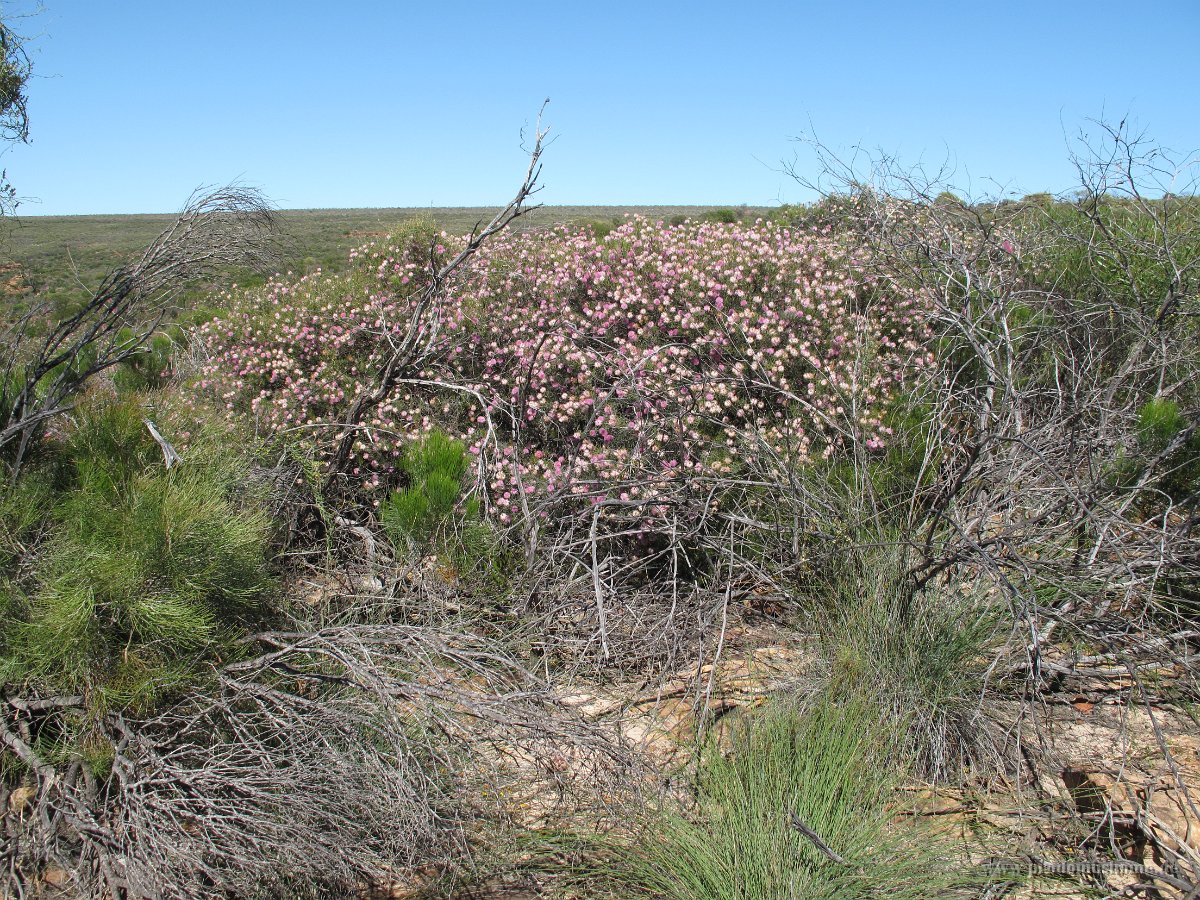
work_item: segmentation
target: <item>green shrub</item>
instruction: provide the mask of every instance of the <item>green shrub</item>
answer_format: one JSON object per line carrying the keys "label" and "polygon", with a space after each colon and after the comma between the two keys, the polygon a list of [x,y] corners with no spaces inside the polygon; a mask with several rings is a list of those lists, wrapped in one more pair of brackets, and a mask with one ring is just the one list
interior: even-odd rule
{"label": "green shrub", "polygon": [[380,519],[385,532],[395,547],[410,545],[435,551],[460,579],[478,587],[500,590],[505,582],[504,570],[507,564],[500,542],[492,528],[481,519],[479,501],[475,498],[463,499],[463,479],[469,466],[464,444],[436,430],[407,449],[401,464],[410,485],[394,492],[381,504]]}
{"label": "green shrub", "polygon": [[1055,205],[1056,201],[1052,194],[1045,192],[1037,192],[1039,193],[1028,194],[1022,197],[1020,203],[1033,206],[1043,209],[1050,209]]}
{"label": "green shrub", "polygon": [[[422,214],[405,220],[392,229],[387,239],[389,246],[401,252],[391,262],[400,264],[413,263],[418,276],[415,281],[406,283],[400,275],[394,275],[389,286],[402,294],[407,293],[424,283],[428,275],[432,248],[437,244],[440,231],[432,217]],[[371,254],[365,254],[359,258],[359,270],[369,273],[372,260]]]}
{"label": "green shrub", "polygon": [[[1124,476],[1121,483],[1133,483],[1150,462],[1166,452],[1190,423],[1175,401],[1156,397],[1144,404],[1138,411],[1137,428],[1137,446],[1139,462],[1124,458],[1118,461],[1117,476]],[[1179,502],[1192,495],[1200,488],[1200,429],[1196,429],[1189,436],[1179,441],[1179,445],[1161,461],[1161,473],[1154,484],[1174,501]]]}
{"label": "green shrub", "polygon": [[27,553],[27,542],[32,540],[46,518],[46,508],[51,501],[53,486],[50,479],[40,470],[27,473],[13,484],[5,484],[0,497],[0,579]]}
{"label": "green shrub", "polygon": [[[981,882],[948,857],[946,845],[910,818],[897,819],[893,805],[898,769],[890,763],[886,723],[868,703],[838,704],[823,698],[806,710],[781,704],[736,725],[728,754],[711,745],[702,759],[695,783],[696,806],[686,812],[671,808],[645,814],[635,835],[552,837],[550,847],[575,857],[574,878],[588,887],[590,897],[605,889],[615,896],[650,896],[683,900],[758,900],[762,898],[919,898],[956,895]],[[794,825],[798,822],[816,834],[839,860],[822,851]]]}
{"label": "green shrub", "polygon": [[25,380],[20,372],[12,371],[6,371],[0,374],[0,421],[8,421],[13,409],[17,395],[24,386]]}
{"label": "green shrub", "polygon": [[112,499],[127,493],[131,480],[139,474],[151,470],[162,461],[162,452],[150,435],[144,423],[145,412],[135,398],[109,402],[107,398],[94,398],[77,407],[74,423],[65,445],[65,455],[73,472],[75,485],[82,489],[106,495]]}
{"label": "green shrub", "polygon": [[420,542],[431,541],[446,528],[462,494],[462,479],[467,467],[465,448],[461,441],[453,440],[443,433],[435,431],[408,448],[403,459],[402,467],[410,482],[407,488],[394,492],[381,506],[381,522],[394,543],[408,539]]}
{"label": "green shrub", "polygon": [[400,546],[404,538],[422,534],[430,518],[428,498],[420,487],[411,487],[401,491],[394,492],[381,506],[381,520],[385,530],[394,544]]}
{"label": "green shrub", "polygon": [[788,227],[799,227],[805,225],[809,212],[809,207],[802,204],[783,204],[770,212],[769,218],[773,221]]}
{"label": "green shrub", "polygon": [[1138,414],[1138,429],[1139,441],[1144,452],[1154,454],[1164,451],[1179,432],[1183,430],[1187,423],[1175,402],[1161,398],[1155,398],[1142,406]]}
{"label": "green shrub", "polygon": [[[131,356],[114,369],[113,376],[114,385],[120,393],[128,393],[153,389],[161,387],[170,375],[176,343],[181,334],[178,328],[172,328],[169,332],[155,334],[141,352]],[[132,333],[127,330],[121,339],[132,337]]]}
{"label": "green shrub", "polygon": [[582,223],[581,227],[588,229],[597,240],[602,240],[624,221],[621,217],[612,217],[608,219],[593,219]]}
{"label": "green shrub", "polygon": [[249,498],[235,499],[245,477],[228,455],[193,443],[184,461],[167,471],[161,451],[144,426],[141,407],[131,400],[86,405],[65,450],[73,468],[73,484],[54,500],[52,530],[41,546],[24,608],[7,626],[5,679],[42,679],[59,689],[84,692],[99,708],[151,705],[188,677],[197,661],[220,653],[227,640],[256,615],[270,585],[266,559],[269,530],[266,514]]}
{"label": "green shrub", "polygon": [[720,224],[735,224],[741,220],[737,211],[727,208],[720,208],[706,213],[701,217],[701,221]]}
{"label": "green shrub", "polygon": [[906,524],[901,517],[906,514],[910,500],[932,488],[941,456],[941,448],[935,436],[934,412],[928,403],[917,397],[901,397],[885,413],[884,422],[893,433],[882,454],[867,461],[867,472],[880,503],[880,525],[886,527]]}
{"label": "green shrub", "polygon": [[[1200,259],[1200,204],[1159,201],[1141,206],[1108,195],[1083,199],[1078,203],[1039,203],[1028,207],[1037,250],[1027,261],[1027,270],[1047,289],[1082,306],[1094,304],[1137,310],[1148,317],[1157,315],[1160,303],[1182,285],[1175,284],[1176,269],[1185,270]],[[1162,255],[1164,240],[1171,242],[1174,265],[1168,265]],[[1194,286],[1192,298],[1183,302],[1195,310]]]}

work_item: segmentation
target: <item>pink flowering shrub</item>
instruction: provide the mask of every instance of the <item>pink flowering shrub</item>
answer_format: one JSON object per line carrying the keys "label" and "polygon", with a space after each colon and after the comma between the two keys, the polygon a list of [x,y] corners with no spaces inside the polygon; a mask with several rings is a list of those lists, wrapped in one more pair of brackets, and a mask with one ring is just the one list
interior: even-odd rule
{"label": "pink flowering shrub", "polygon": [[[773,224],[690,223],[672,227],[635,217],[602,238],[582,229],[503,235],[485,247],[446,289],[427,326],[434,351],[429,362],[370,416],[355,447],[355,474],[368,492],[394,487],[402,447],[436,427],[461,440],[485,465],[489,504],[502,523],[548,496],[582,495],[596,503],[652,506],[664,486],[738,472],[745,455],[765,446],[795,465],[849,445],[881,449],[889,438],[882,416],[915,367],[926,361],[924,318],[915,301],[876,290],[855,266],[852,246],[829,231],[796,230]],[[324,453],[335,423],[408,327],[415,293],[428,269],[428,242],[370,244],[355,252],[351,274],[331,277],[318,273],[291,282],[275,281],[244,299],[239,312],[205,326],[201,335],[209,355],[199,386],[270,434],[291,436]],[[453,252],[459,241],[442,234],[438,252]]]}

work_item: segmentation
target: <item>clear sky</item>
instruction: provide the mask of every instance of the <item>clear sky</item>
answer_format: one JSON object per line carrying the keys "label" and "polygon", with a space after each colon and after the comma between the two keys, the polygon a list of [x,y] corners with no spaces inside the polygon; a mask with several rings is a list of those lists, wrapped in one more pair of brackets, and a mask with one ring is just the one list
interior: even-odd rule
{"label": "clear sky", "polygon": [[[27,38],[36,76],[29,89],[32,143],[7,149],[0,161],[23,200],[20,215],[175,211],[194,187],[238,180],[258,187],[282,208],[486,205],[507,201],[524,172],[519,130],[532,125],[542,99],[555,141],[545,153],[542,202],[554,204],[772,204],[810,198],[779,169],[798,147],[791,139],[812,129],[837,150],[861,143],[936,165],[948,158],[978,193],[999,186],[1018,193],[1071,188],[1066,141],[1090,118],[1128,116],[1162,143],[1181,151],[1200,147],[1200,0],[1005,0],[915,0],[604,2],[390,2],[290,0],[43,0],[40,14],[10,23]],[[7,20],[33,7],[33,0],[0,5]]]}

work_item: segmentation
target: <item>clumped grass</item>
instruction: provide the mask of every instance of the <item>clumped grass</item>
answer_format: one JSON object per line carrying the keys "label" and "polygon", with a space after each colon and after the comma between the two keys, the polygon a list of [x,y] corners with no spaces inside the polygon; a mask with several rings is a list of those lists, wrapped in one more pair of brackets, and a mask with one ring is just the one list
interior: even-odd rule
{"label": "clumped grass", "polygon": [[[735,725],[728,753],[710,745],[701,762],[695,784],[696,805],[690,809],[667,808],[645,815],[636,834],[580,837],[551,841],[552,848],[574,858],[573,876],[593,897],[606,890],[610,896],[650,896],[680,900],[758,900],[762,898],[920,898],[962,895],[983,881],[951,856],[948,845],[896,808],[894,789],[901,770],[892,764],[886,716],[866,702],[837,703],[825,696],[806,708],[783,702]],[[825,846],[802,834],[798,825],[810,830]]]}
{"label": "clumped grass", "polygon": [[1003,609],[968,585],[931,586],[915,592],[905,574],[903,551],[889,547],[848,561],[831,591],[828,604],[813,611],[812,619],[828,669],[828,689],[836,696],[868,699],[885,711],[887,727],[897,733],[896,755],[909,761],[919,775],[937,780],[960,775],[969,768],[993,769],[1003,761],[996,729],[982,708],[989,689],[989,669],[1008,634]]}
{"label": "clumped grass", "polygon": [[196,443],[183,461],[167,471],[161,451],[142,422],[143,411],[134,399],[92,402],[81,410],[65,450],[73,478],[53,500],[48,537],[43,541],[26,595],[10,603],[3,676],[9,680],[42,680],[61,690],[83,693],[98,708],[150,707],[187,681],[197,659],[217,654],[238,623],[253,618],[271,583],[266,564],[270,523],[252,500],[235,500],[241,474],[236,464]]}

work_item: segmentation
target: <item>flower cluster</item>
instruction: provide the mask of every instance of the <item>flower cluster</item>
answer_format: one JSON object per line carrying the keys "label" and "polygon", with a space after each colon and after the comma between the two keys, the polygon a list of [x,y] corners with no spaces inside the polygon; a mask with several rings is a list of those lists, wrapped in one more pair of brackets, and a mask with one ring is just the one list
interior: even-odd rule
{"label": "flower cluster", "polygon": [[[634,217],[601,239],[580,228],[501,236],[481,250],[439,298],[426,325],[435,342],[431,361],[370,415],[355,450],[355,473],[368,489],[388,484],[405,443],[436,427],[462,439],[473,453],[490,458],[492,501],[506,521],[521,497],[566,491],[600,499],[646,502],[663,481],[731,473],[749,448],[765,446],[794,462],[832,453],[850,441],[874,450],[888,441],[882,415],[915,366],[927,362],[925,318],[914,300],[879,291],[855,266],[852,246],[834,234],[762,223],[665,225]],[[356,250],[352,273],[334,278],[317,273],[292,283],[273,282],[249,298],[241,312],[205,326],[204,337],[210,356],[201,381],[233,411],[248,413],[272,433],[292,429],[320,440],[318,424],[336,421],[407,329],[425,269],[412,249],[383,245]],[[443,234],[438,251],[451,253],[457,242]]]}

